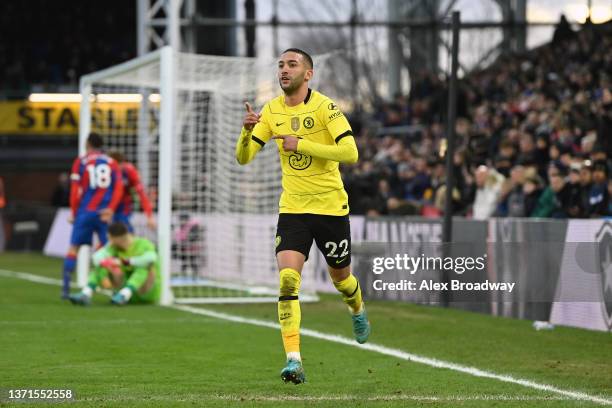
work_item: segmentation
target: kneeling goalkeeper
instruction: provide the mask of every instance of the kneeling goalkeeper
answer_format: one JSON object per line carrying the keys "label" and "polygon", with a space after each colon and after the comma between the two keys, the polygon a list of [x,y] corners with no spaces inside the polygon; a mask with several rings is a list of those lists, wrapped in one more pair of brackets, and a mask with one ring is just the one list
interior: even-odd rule
{"label": "kneeling goalkeeper", "polygon": [[158,263],[158,256],[153,243],[145,238],[133,236],[128,230],[127,226],[119,221],[108,227],[109,242],[103,247],[94,253],[93,258],[94,269],[90,275],[88,285],[80,292],[69,296],[69,300],[74,304],[83,305],[90,305],[93,294],[98,287],[105,289],[113,289],[115,292],[111,300],[112,304],[123,305],[130,303],[156,303],[160,300],[161,288],[160,271]]}
{"label": "kneeling goalkeeper", "polygon": [[241,134],[236,146],[236,159],[241,164],[248,164],[268,141],[278,149],[282,171],[282,194],[280,198],[276,243],[276,254],[280,277],[280,290],[278,304],[278,316],[288,365],[281,371],[281,378],[286,382],[301,383],[305,381],[300,352],[300,330],[301,312],[298,297],[301,281],[301,271],[314,241],[325,257],[331,279],[351,312],[355,340],[360,343],[366,342],[370,334],[370,327],[357,278],[351,272],[351,242],[348,201],[339,170],[339,163],[356,163],[358,152],[350,125],[335,103],[324,95],[309,88],[308,83],[314,74],[312,57],[302,50],[291,48],[283,53],[278,62],[278,79],[283,93],[266,104],[260,114],[255,113],[247,102]]}

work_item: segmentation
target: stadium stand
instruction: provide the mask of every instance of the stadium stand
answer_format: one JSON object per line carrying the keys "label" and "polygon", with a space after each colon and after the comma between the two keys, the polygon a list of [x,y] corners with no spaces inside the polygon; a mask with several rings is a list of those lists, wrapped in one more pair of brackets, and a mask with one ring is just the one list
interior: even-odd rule
{"label": "stadium stand", "polygon": [[[457,131],[457,151],[454,158],[456,181],[453,207],[455,214],[486,218],[490,216],[577,217],[586,218],[610,215],[612,127],[612,24],[598,25],[586,24],[576,33],[562,21],[557,27],[552,42],[522,55],[504,55],[486,69],[470,74],[460,82]],[[409,95],[396,95],[393,101],[381,104],[371,119],[383,126],[422,125],[424,129],[418,136],[374,134],[368,126],[362,126],[359,134],[360,160],[357,165],[345,169],[344,174],[353,214],[407,214],[439,216],[444,206],[444,165],[439,155],[444,137],[444,118],[447,89],[445,82],[431,72],[419,74]]]}
{"label": "stadium stand", "polygon": [[[550,43],[522,55],[504,55],[488,68],[468,75],[460,81],[455,162],[456,186],[453,207],[455,214],[479,218],[493,216],[527,216],[570,218],[588,218],[611,214],[612,98],[612,23],[598,25],[586,24],[576,31],[563,19],[559,24]],[[344,168],[343,172],[353,214],[410,214],[437,217],[443,213],[445,184],[443,159],[447,86],[445,80],[431,72],[416,73],[409,95],[395,95],[393,100],[382,103],[366,116],[351,115],[353,127],[358,131],[359,163]],[[22,98],[32,91],[76,91],[79,76],[135,57],[135,34],[111,29],[117,25],[133,31],[135,16],[134,4],[120,2],[86,5],[58,0],[50,10],[44,0],[34,0],[27,2],[1,2],[0,7],[0,37],[20,40],[0,43],[0,97]],[[367,125],[374,121],[384,128],[401,126],[422,127],[415,133],[376,133]],[[24,31],[23,27],[47,28]],[[115,11],[120,7],[126,8],[122,14]],[[39,38],[43,31],[48,38]]]}
{"label": "stadium stand", "polygon": [[117,0],[89,3],[60,0],[52,3],[44,0],[31,0],[26,2],[12,1],[0,2],[0,38],[19,39],[15,41],[0,41],[0,88],[5,92],[9,90],[18,97],[20,92],[34,90],[49,92],[66,90],[75,91],[80,76],[124,61],[136,56],[135,2],[124,2]]}

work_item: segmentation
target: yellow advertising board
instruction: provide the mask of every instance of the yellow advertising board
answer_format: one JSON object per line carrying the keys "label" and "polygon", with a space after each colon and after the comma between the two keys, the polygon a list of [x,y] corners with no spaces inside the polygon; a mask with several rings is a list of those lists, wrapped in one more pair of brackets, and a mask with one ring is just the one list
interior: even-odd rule
{"label": "yellow advertising board", "polygon": [[[9,135],[78,135],[78,129],[80,104],[76,102],[41,102],[19,101],[0,101],[0,134]],[[116,102],[109,102],[101,103],[92,103],[92,123],[91,130],[104,134],[113,133],[129,135],[136,135],[140,107],[140,103]],[[156,128],[158,120],[158,110],[156,106],[152,106],[150,110],[150,128]]]}

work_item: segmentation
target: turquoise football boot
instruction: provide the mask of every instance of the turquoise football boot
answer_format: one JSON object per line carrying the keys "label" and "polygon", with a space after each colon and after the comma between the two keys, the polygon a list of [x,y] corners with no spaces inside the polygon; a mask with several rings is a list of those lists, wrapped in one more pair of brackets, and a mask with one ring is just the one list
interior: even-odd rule
{"label": "turquoise football boot", "polygon": [[369,322],[367,316],[365,305],[362,305],[362,309],[360,313],[352,315],[353,329],[354,336],[357,342],[361,344],[365,343],[368,339],[371,332],[371,327]]}
{"label": "turquoise football boot", "polygon": [[301,361],[291,359],[287,361],[287,365],[281,372],[281,379],[285,382],[292,382],[295,384],[305,383],[305,374],[302,365]]}
{"label": "turquoise football boot", "polygon": [[76,305],[85,306],[89,306],[91,303],[91,297],[84,294],[84,293],[80,292],[79,293],[71,294],[68,297],[68,298],[72,304]]}
{"label": "turquoise football boot", "polygon": [[111,303],[115,305],[122,306],[127,304],[128,303],[128,299],[119,291],[114,294],[111,299]]}

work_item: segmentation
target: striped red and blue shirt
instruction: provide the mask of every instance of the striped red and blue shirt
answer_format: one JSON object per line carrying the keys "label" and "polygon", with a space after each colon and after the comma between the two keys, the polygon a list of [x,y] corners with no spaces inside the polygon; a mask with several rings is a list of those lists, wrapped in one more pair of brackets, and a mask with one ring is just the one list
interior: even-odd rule
{"label": "striped red and blue shirt", "polygon": [[133,195],[135,192],[138,196],[142,210],[149,218],[152,214],[152,206],[150,201],[141,182],[139,172],[133,164],[129,162],[124,162],[120,164],[121,173],[123,178],[124,192],[116,212],[126,215],[132,215],[134,204],[134,199]]}
{"label": "striped red and blue shirt", "polygon": [[108,208],[115,211],[123,195],[123,182],[120,169],[117,162],[102,152],[94,151],[75,159],[73,163],[71,175],[71,182],[70,205],[74,217],[79,211],[95,212]]}

